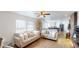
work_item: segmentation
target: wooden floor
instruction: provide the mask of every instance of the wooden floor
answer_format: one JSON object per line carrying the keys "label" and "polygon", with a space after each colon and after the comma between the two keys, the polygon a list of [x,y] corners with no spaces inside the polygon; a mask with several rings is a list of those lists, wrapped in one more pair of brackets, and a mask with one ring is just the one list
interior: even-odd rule
{"label": "wooden floor", "polygon": [[62,32],[58,34],[58,40],[57,41],[53,41],[48,39],[41,38],[31,44],[24,48],[74,48],[74,47],[73,43],[71,39],[67,39],[64,37],[66,37],[64,32]]}
{"label": "wooden floor", "polygon": [[57,40],[59,41],[54,41],[47,39],[41,38],[39,39],[26,47],[24,48],[73,48],[73,44],[71,40],[69,39],[61,39],[63,38],[59,39]]}

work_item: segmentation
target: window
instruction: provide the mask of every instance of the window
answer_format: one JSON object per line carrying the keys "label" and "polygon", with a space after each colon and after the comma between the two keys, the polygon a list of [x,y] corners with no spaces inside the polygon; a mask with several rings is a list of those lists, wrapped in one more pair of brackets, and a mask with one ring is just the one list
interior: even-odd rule
{"label": "window", "polygon": [[34,29],[34,22],[30,21],[28,22],[27,23],[27,31],[33,31]]}
{"label": "window", "polygon": [[26,31],[26,21],[24,20],[16,20],[16,32],[21,32]]}

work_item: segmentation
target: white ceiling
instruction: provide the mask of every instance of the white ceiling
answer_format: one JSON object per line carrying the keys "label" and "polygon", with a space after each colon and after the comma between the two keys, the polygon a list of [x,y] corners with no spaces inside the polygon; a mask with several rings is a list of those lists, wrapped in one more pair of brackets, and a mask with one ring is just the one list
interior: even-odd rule
{"label": "white ceiling", "polygon": [[[67,18],[75,11],[46,11],[51,14],[45,17],[48,19],[60,19]],[[24,16],[28,16],[34,18],[36,18],[40,11],[16,11],[13,13],[16,13]]]}
{"label": "white ceiling", "polygon": [[13,11],[13,13],[16,13],[24,16],[28,16],[33,18],[37,18],[36,17],[35,11]]}

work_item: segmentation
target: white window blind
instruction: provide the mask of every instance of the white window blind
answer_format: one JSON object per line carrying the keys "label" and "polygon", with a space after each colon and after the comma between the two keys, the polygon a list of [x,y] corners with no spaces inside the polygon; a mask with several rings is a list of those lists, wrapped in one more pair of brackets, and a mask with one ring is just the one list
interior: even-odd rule
{"label": "white window blind", "polygon": [[26,21],[24,20],[16,20],[16,32],[21,32],[26,31]]}
{"label": "white window blind", "polygon": [[33,31],[34,29],[34,22],[29,21],[28,23],[27,21],[27,31]]}

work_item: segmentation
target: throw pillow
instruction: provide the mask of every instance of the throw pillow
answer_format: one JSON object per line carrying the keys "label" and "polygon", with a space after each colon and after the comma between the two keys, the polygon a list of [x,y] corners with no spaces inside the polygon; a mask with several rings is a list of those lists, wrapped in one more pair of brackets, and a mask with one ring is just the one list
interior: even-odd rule
{"label": "throw pillow", "polygon": [[15,36],[16,37],[23,39],[24,39],[24,35],[21,33],[16,33]]}
{"label": "throw pillow", "polygon": [[24,35],[22,34],[21,34],[18,36],[22,39],[24,39]]}
{"label": "throw pillow", "polygon": [[34,33],[33,32],[29,32],[28,35],[29,38],[34,36]]}
{"label": "throw pillow", "polygon": [[28,34],[26,33],[24,33],[24,40],[27,40],[28,38]]}

